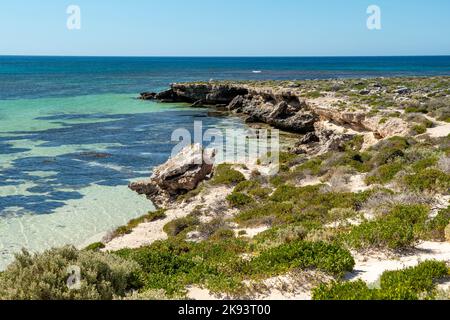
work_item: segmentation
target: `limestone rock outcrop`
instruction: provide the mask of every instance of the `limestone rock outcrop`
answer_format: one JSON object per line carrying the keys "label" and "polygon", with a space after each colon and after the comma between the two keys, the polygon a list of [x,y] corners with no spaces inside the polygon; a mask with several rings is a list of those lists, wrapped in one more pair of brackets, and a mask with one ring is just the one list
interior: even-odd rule
{"label": "limestone rock outcrop", "polygon": [[137,193],[146,195],[148,199],[152,200],[156,207],[165,206],[169,201],[173,200],[180,195],[195,189],[199,183],[212,173],[216,153],[214,149],[204,149],[200,144],[184,147],[176,156],[171,158],[164,164],[154,169],[152,178],[145,180],[129,184],[129,188]]}

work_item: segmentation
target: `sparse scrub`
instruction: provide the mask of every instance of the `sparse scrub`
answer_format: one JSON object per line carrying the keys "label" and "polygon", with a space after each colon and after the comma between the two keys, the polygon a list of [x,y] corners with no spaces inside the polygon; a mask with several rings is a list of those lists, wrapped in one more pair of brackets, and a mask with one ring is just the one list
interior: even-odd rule
{"label": "sparse scrub", "polygon": [[212,184],[217,185],[223,184],[226,185],[235,185],[246,180],[244,175],[240,172],[236,170],[232,169],[232,166],[228,164],[222,164],[218,166],[217,166],[214,172],[214,176],[212,180]]}
{"label": "sparse scrub", "polygon": [[[124,297],[128,290],[139,287],[137,275],[140,267],[135,263],[110,254],[91,251],[80,251],[71,246],[62,248],[49,250],[43,253],[34,255],[24,251],[16,256],[15,260],[0,277],[0,299],[37,300],[110,300],[116,297]],[[68,269],[74,266],[79,267],[81,279],[80,288],[72,291],[67,285],[67,281],[70,275]]]}
{"label": "sparse scrub", "polygon": [[330,284],[323,284],[313,290],[313,300],[415,300],[432,298],[436,296],[436,284],[437,280],[445,278],[448,274],[448,268],[444,262],[430,261],[426,261],[415,267],[397,271],[387,271],[381,276],[380,283],[380,288],[370,289],[365,282],[361,280],[350,282],[334,282]]}
{"label": "sparse scrub", "polygon": [[199,221],[198,218],[191,215],[189,215],[189,216],[171,221],[164,226],[164,232],[166,232],[169,236],[173,237],[177,236],[183,232],[183,231],[187,231],[193,227],[199,225]]}
{"label": "sparse scrub", "polygon": [[413,246],[418,239],[429,212],[429,208],[422,205],[410,205],[408,206],[397,206],[388,214],[377,219],[377,220],[365,222],[360,225],[354,227],[348,234],[343,236],[343,241],[351,247],[359,249],[366,248],[381,248],[398,249]]}
{"label": "sparse scrub", "polygon": [[431,169],[425,169],[413,174],[408,175],[404,177],[404,186],[409,189],[413,191],[420,192],[439,192],[448,193],[450,186],[450,175],[443,172],[437,169],[429,168]]}

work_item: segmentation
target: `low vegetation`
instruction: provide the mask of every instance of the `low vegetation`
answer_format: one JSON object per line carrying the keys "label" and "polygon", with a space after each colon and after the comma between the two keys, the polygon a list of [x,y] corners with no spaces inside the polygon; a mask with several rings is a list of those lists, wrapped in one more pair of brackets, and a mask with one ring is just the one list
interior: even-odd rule
{"label": "low vegetation", "polygon": [[[137,263],[123,259],[115,255],[90,251],[80,251],[72,247],[57,248],[35,255],[25,251],[17,255],[15,260],[2,274],[0,278],[0,299],[13,300],[97,300],[108,300],[119,297],[124,297],[131,289],[140,287],[139,279],[135,277],[139,271],[139,267]],[[71,290],[68,285],[77,286],[75,290]],[[77,274],[79,270],[80,281],[78,282]]]}
{"label": "low vegetation", "polygon": [[[338,108],[357,111],[362,109],[369,113],[380,116],[380,125],[398,117],[413,124],[411,136],[386,138],[369,148],[364,148],[364,136],[357,135],[334,151],[314,156],[284,152],[280,153],[280,172],[271,178],[254,171],[247,180],[237,165],[223,164],[216,167],[213,177],[194,190],[180,197],[177,203],[201,199],[204,191],[209,188],[232,190],[216,209],[204,208],[187,212],[184,217],[170,221],[164,227],[168,239],[137,249],[126,249],[111,253],[104,253],[105,244],[95,243],[82,250],[66,247],[35,255],[24,251],[0,277],[0,299],[169,299],[186,297],[186,286],[194,285],[208,289],[215,293],[225,293],[246,298],[248,282],[258,283],[270,277],[281,276],[293,271],[310,270],[323,272],[334,281],[320,285],[312,291],[315,300],[404,300],[431,299],[439,297],[435,283],[449,276],[448,267],[443,262],[427,261],[414,268],[384,273],[378,284],[369,285],[362,281],[345,281],[343,276],[354,268],[353,250],[363,253],[368,249],[396,253],[412,248],[421,240],[450,241],[450,208],[441,202],[450,191],[450,137],[431,138],[424,133],[438,123],[428,117],[434,117],[439,121],[450,121],[450,114],[448,101],[450,77],[417,79],[374,79],[330,81],[257,82],[258,86],[287,86],[300,90],[304,98],[313,99],[332,93],[344,99],[336,104]],[[167,218],[164,210],[159,210],[132,221],[114,231],[113,236],[128,235],[137,225]],[[64,280],[68,278],[67,268],[76,265],[82,269],[81,290],[69,291]],[[406,82],[411,93],[427,87],[427,93],[422,95],[408,95],[408,99],[398,99],[398,90]],[[354,180],[362,182],[357,191],[351,185]],[[263,231],[255,235],[250,228]]]}
{"label": "low vegetation", "polygon": [[364,282],[360,280],[352,282],[334,282],[330,284],[324,284],[313,290],[313,298],[316,300],[409,300],[430,299],[435,298],[437,293],[436,288],[437,281],[445,278],[449,276],[449,270],[447,266],[444,262],[430,261],[426,261],[414,267],[398,271],[388,271],[383,273],[380,280],[379,288],[371,288]]}

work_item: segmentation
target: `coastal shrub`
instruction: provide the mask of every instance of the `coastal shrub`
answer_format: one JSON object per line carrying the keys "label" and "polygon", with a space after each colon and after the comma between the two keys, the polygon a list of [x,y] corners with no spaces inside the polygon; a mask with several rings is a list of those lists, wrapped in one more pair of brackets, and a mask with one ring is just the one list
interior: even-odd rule
{"label": "coastal shrub", "polygon": [[414,125],[412,128],[412,129],[414,133],[414,135],[416,135],[423,134],[427,132],[427,127],[423,125]]}
{"label": "coastal shrub", "polygon": [[383,274],[380,279],[380,298],[387,300],[418,300],[423,294],[431,295],[436,285],[436,281],[447,276],[448,274],[448,269],[445,262],[431,261],[426,261],[415,267],[408,268],[400,271],[388,271]]}
{"label": "coastal shrub", "polygon": [[225,221],[221,218],[215,218],[210,221],[206,223],[201,223],[198,227],[197,229],[201,236],[205,238],[208,238],[212,236],[216,231],[225,227],[226,225]]}
{"label": "coastal shrub", "polygon": [[323,284],[313,289],[312,296],[313,300],[343,300],[347,301],[352,300],[377,300],[377,295],[375,290],[371,290],[364,281],[360,280],[355,281],[347,282],[333,282],[329,284]]}
{"label": "coastal shrub", "polygon": [[252,180],[246,180],[248,181],[243,181],[237,184],[235,188],[234,187],[234,192],[242,192],[251,190],[254,188],[260,187],[261,185],[258,181]]}
{"label": "coastal shrub", "polygon": [[235,185],[241,182],[246,180],[244,175],[240,172],[236,170],[232,169],[232,166],[228,164],[221,164],[215,168],[213,177],[212,182],[214,185],[218,185],[222,184],[227,185]]}
{"label": "coastal shrub", "polygon": [[376,168],[384,164],[391,163],[400,158],[403,158],[405,154],[405,151],[409,148],[415,143],[414,140],[403,137],[396,136],[380,142],[368,150],[373,154],[368,164],[372,168]]}
{"label": "coastal shrub", "polygon": [[[138,286],[139,282],[136,276],[139,271],[139,266],[135,263],[110,254],[91,251],[80,251],[70,246],[61,248],[49,250],[39,254],[32,254],[25,250],[21,253],[16,255],[15,261],[7,268],[0,278],[0,299],[35,300],[108,300],[125,295],[127,291]],[[80,289],[72,290],[67,286],[67,282],[74,267],[80,269]]]}
{"label": "coastal shrub", "polygon": [[228,228],[220,228],[212,235],[211,240],[214,241],[220,241],[234,238],[235,236],[235,232],[232,230]]}
{"label": "coastal shrub", "polygon": [[434,166],[438,163],[438,159],[437,157],[433,155],[434,156],[429,156],[416,161],[411,166],[414,171],[417,172],[424,171],[422,170],[428,169]]}
{"label": "coastal shrub", "polygon": [[305,172],[309,173],[313,175],[319,175],[321,171],[321,167],[323,162],[320,158],[314,158],[296,167],[295,170],[297,172]]}
{"label": "coastal shrub", "polygon": [[[427,221],[424,226],[422,233],[421,238],[425,240],[442,241],[446,241],[446,235],[445,231],[447,226],[450,225],[450,207],[439,211],[436,217]],[[450,242],[450,234],[448,234],[448,239]]]}
{"label": "coastal shrub", "polygon": [[368,185],[375,184],[385,184],[393,180],[396,175],[403,169],[404,165],[400,162],[397,162],[393,163],[385,164],[377,168],[374,172],[367,176],[365,181]]}
{"label": "coastal shrub", "polygon": [[322,190],[324,186],[320,185],[301,187],[296,187],[292,185],[282,185],[276,189],[270,197],[263,203],[247,210],[241,211],[236,217],[236,221],[240,223],[250,224],[254,224],[254,221],[260,221],[264,217],[272,217],[275,224],[292,223],[306,221],[324,223],[333,222],[328,214],[329,211],[334,208],[344,208],[358,210],[370,195],[372,191],[359,193],[341,192],[327,192]]}
{"label": "coastal shrub", "polygon": [[101,242],[95,242],[97,243],[93,243],[86,247],[85,250],[90,251],[98,251],[104,248],[105,248],[105,244]]}
{"label": "coastal shrub", "polygon": [[328,244],[321,242],[314,242],[297,241],[289,243],[283,244],[277,247],[268,249],[255,258],[251,262],[252,272],[271,274],[281,274],[289,271],[295,268],[315,268],[329,273],[335,275],[342,275],[346,272],[352,271],[355,264],[353,257],[349,251],[335,244]]}
{"label": "coastal shrub", "polygon": [[183,232],[196,226],[200,224],[198,218],[192,215],[187,215],[189,216],[173,220],[166,224],[163,228],[164,232],[165,232],[171,237],[173,237],[177,236]]}
{"label": "coastal shrub", "polygon": [[320,169],[320,173],[323,174],[328,172],[338,167],[349,167],[354,169],[359,172],[366,172],[370,171],[369,160],[370,162],[371,156],[369,152],[363,152],[348,150],[344,152],[332,152],[327,154],[327,158],[323,161]]}
{"label": "coastal shrub", "polygon": [[418,172],[413,174],[410,174],[404,177],[404,185],[411,190],[419,192],[426,192],[424,191],[433,192],[439,192],[448,193],[450,186],[450,175],[443,172],[438,169],[430,168]]}
{"label": "coastal shrub", "polygon": [[268,198],[272,192],[272,189],[268,188],[264,188],[260,187],[262,188],[255,188],[249,191],[248,194],[253,197],[262,200],[264,200]]}
{"label": "coastal shrub", "polygon": [[245,252],[247,245],[245,241],[235,238],[229,238],[217,241],[206,241],[199,243],[186,242],[173,238],[166,241],[159,241],[149,246],[136,249],[125,249],[115,253],[123,258],[135,261],[141,266],[142,272],[141,277],[144,284],[143,291],[154,289],[163,289],[170,297],[183,294],[187,285],[197,284],[206,287],[215,292],[232,292],[241,289],[246,262],[238,256]]}
{"label": "coastal shrub", "polygon": [[262,221],[259,219],[266,217],[280,217],[287,216],[292,214],[293,206],[291,203],[275,203],[269,202],[269,203],[258,205],[255,207],[241,212],[236,216],[235,220],[240,223],[253,224],[258,224],[254,221]]}
{"label": "coastal shrub", "polygon": [[149,212],[147,215],[134,219],[130,220],[128,224],[124,226],[122,226],[113,231],[112,236],[113,238],[116,237],[128,234],[130,234],[134,228],[143,223],[153,222],[159,220],[166,218],[165,210],[161,209],[153,212]]}
{"label": "coastal shrub", "polygon": [[358,249],[371,247],[397,249],[405,247],[412,246],[418,238],[418,234],[422,229],[425,222],[428,216],[429,208],[423,205],[402,205],[394,207],[390,213],[376,220],[365,222],[360,225],[353,227],[349,234],[344,235],[344,242],[354,248]]}
{"label": "coastal shrub", "polygon": [[254,202],[254,201],[251,197],[246,194],[239,192],[232,192],[231,194],[226,197],[226,199],[232,207],[242,207],[250,204]]}
{"label": "coastal shrub", "polygon": [[380,287],[371,289],[367,285],[364,281],[360,280],[352,282],[334,282],[327,284],[323,284],[313,289],[313,300],[415,300],[431,298],[435,295],[436,283],[439,279],[445,278],[448,274],[448,269],[445,262],[431,261],[426,261],[418,265],[418,266],[396,271],[387,271],[383,273],[380,279]]}
{"label": "coastal shrub", "polygon": [[257,246],[258,249],[265,249],[300,240],[304,240],[311,228],[307,226],[300,224],[294,224],[292,225],[285,225],[273,227],[255,236],[253,240]]}

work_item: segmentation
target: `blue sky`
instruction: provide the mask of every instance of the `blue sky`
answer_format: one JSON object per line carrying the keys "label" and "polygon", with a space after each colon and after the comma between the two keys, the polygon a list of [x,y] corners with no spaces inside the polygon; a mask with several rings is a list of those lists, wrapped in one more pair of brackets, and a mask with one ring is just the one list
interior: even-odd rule
{"label": "blue sky", "polygon": [[[370,0],[172,0],[43,0],[39,1],[21,0],[0,0],[0,54],[49,55],[203,56],[329,56],[352,55],[437,55],[450,54],[450,0]],[[73,4],[81,7],[81,30],[69,31],[66,27],[67,7]],[[373,4],[381,8],[382,30],[371,30],[366,27],[367,7]]]}

